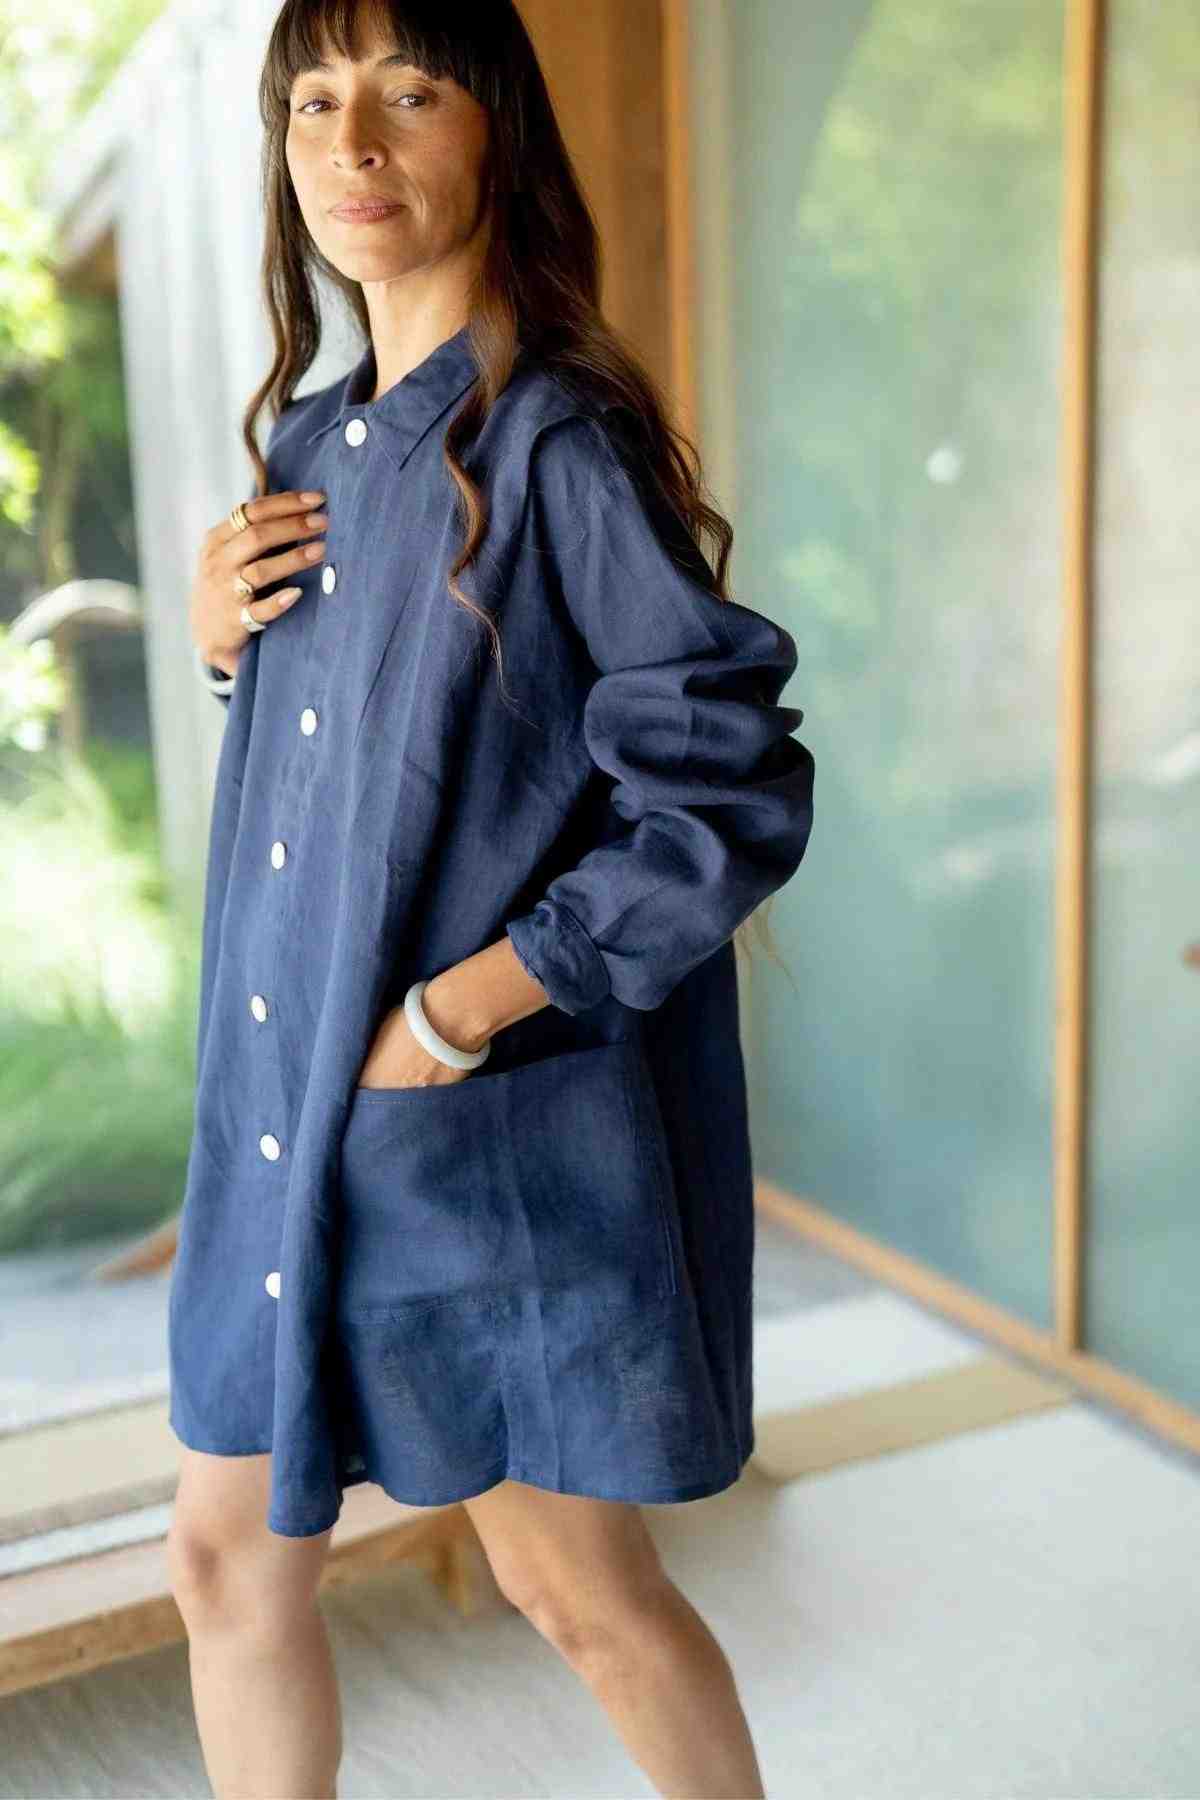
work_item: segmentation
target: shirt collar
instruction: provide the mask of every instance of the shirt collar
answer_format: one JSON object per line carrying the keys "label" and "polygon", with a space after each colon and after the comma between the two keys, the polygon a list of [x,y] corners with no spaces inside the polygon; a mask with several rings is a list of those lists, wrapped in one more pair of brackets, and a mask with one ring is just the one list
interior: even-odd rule
{"label": "shirt collar", "polygon": [[435,421],[465,392],[479,372],[469,345],[469,326],[465,326],[440,344],[405,376],[372,402],[368,398],[374,389],[376,374],[374,347],[370,342],[334,393],[336,411],[304,439],[308,445],[336,427],[343,432],[350,419],[361,418],[398,469]]}

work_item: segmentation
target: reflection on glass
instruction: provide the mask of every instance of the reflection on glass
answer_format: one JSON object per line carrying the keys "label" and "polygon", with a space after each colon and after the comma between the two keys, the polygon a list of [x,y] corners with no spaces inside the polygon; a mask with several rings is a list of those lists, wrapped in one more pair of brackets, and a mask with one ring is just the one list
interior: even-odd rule
{"label": "reflection on glass", "polygon": [[786,696],[806,710],[801,733],[816,757],[815,825],[804,865],[769,914],[794,984],[762,956],[755,957],[750,1031],[757,1171],[1042,1326],[1050,1324],[1053,909],[1060,555],[1058,444],[1060,335],[1061,7],[1036,0],[979,0],[966,8],[918,0],[805,7],[802,29],[792,0],[740,0],[728,13],[727,109],[733,144],[729,255],[737,462],[734,594],[780,618],[796,636],[801,662]]}

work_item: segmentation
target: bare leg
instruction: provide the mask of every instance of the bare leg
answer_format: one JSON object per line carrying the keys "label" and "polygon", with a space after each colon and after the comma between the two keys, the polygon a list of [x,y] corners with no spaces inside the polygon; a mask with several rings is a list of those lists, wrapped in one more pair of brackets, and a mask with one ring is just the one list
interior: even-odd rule
{"label": "bare leg", "polygon": [[632,1757],[666,1800],[763,1800],[764,1790],[752,1739],[728,1661],[705,1622],[664,1571],[638,1506],[547,1492],[519,1482],[507,1481],[464,1504],[476,1525],[500,1587],[591,1688]]}
{"label": "bare leg", "polygon": [[304,1800],[336,1800],[336,1777],[342,1751],[341,1713],[333,1657],[315,1594],[332,1533],[293,1540],[268,1531],[265,1521],[269,1495],[270,1455],[219,1457],[185,1449],[167,1549],[172,1589],[187,1629],[193,1703],[205,1764],[216,1800],[279,1800],[279,1796],[302,1796]]}

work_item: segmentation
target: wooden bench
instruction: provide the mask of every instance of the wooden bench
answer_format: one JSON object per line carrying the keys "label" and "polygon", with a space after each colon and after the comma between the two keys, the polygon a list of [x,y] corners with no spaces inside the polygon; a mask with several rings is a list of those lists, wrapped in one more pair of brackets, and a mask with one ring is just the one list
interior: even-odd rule
{"label": "wooden bench", "polygon": [[[90,1552],[0,1576],[0,1697],[39,1686],[183,1639],[187,1634],[169,1585],[164,1533],[145,1540]],[[159,1400],[15,1432],[0,1440],[0,1543],[14,1546],[36,1534],[119,1517],[135,1508],[171,1502],[177,1481],[178,1443],[166,1422],[167,1402]],[[437,1509],[401,1507],[372,1483],[348,1487],[321,1578],[321,1590],[363,1577],[387,1565],[402,1561],[422,1567],[463,1616],[503,1602],[469,1515],[459,1503]]]}

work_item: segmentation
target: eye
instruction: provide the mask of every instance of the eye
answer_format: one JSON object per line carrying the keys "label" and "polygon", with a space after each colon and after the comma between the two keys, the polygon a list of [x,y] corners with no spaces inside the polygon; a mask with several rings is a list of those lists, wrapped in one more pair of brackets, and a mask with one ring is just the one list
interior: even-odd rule
{"label": "eye", "polygon": [[[329,103],[319,96],[314,96],[294,109],[298,113],[307,113],[315,105],[323,106]],[[399,96],[397,101],[410,100],[416,101],[422,106],[428,105],[429,96],[418,92],[410,91]]]}

